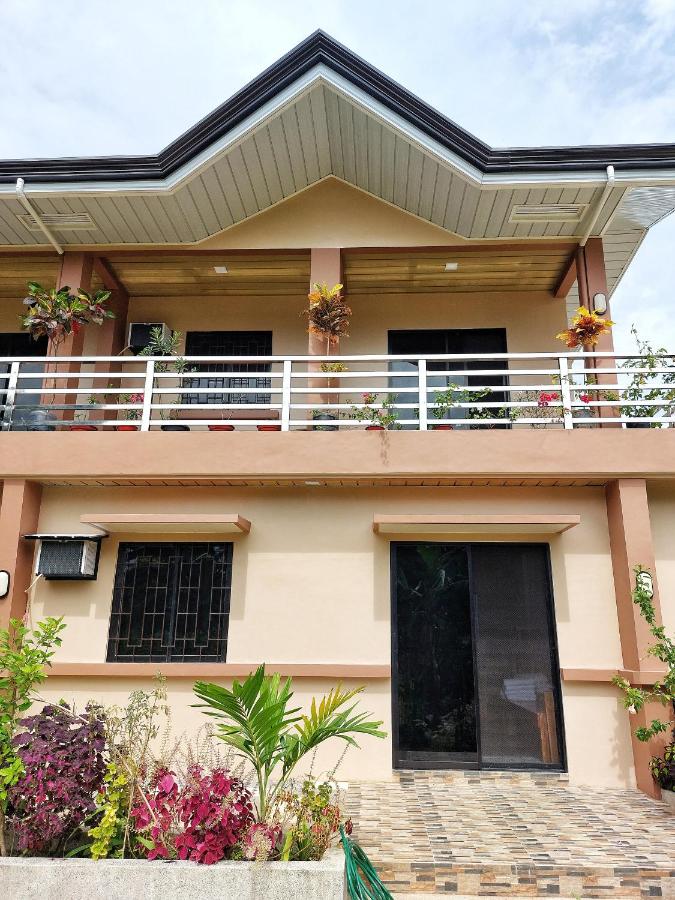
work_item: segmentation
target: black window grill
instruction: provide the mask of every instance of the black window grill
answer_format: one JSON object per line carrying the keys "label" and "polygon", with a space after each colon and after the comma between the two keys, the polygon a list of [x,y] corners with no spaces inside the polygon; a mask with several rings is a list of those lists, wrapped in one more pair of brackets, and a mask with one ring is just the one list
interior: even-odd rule
{"label": "black window grill", "polygon": [[[264,331],[191,331],[186,334],[186,356],[269,356],[272,352],[272,332]],[[218,392],[219,388],[233,389],[240,388],[269,388],[272,384],[270,378],[245,378],[238,374],[234,377],[222,378],[214,376],[203,378],[184,378],[185,387],[206,388],[213,388],[215,393],[185,394],[182,402],[186,404],[208,403],[239,404],[265,404],[271,401],[271,393],[226,393]],[[270,364],[222,363],[203,363],[190,366],[198,371],[244,373],[249,372],[270,371]]]}
{"label": "black window grill", "polygon": [[232,543],[187,543],[147,542],[149,543],[120,543],[114,587],[107,656],[108,662],[224,662],[226,658],[232,567]]}

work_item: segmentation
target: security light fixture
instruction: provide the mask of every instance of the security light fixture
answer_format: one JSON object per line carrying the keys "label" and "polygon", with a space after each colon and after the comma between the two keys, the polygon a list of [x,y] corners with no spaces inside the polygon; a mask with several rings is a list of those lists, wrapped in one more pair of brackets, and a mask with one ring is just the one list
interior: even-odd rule
{"label": "security light fixture", "polygon": [[227,266],[223,265],[218,265],[213,267],[216,274],[227,274],[228,272]]}
{"label": "security light fixture", "polygon": [[593,295],[593,311],[600,315],[606,313],[607,309],[607,298],[605,294],[600,292]]}
{"label": "security light fixture", "polygon": [[459,264],[456,262],[446,262],[445,265],[445,271],[448,272],[453,272],[458,270]]}

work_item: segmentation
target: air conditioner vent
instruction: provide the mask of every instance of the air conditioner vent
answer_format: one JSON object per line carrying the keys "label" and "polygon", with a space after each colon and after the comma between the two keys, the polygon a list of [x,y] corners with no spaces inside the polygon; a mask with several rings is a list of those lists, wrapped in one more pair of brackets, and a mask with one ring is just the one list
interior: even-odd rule
{"label": "air conditioner vent", "polygon": [[94,580],[97,574],[100,546],[100,542],[105,535],[55,535],[34,534],[25,536],[26,539],[39,541],[35,573],[49,580]]}
{"label": "air conditioner vent", "polygon": [[[91,217],[86,213],[70,213],[66,214],[40,214],[40,218],[45,225],[57,231],[72,230],[91,230],[97,227]],[[23,214],[17,216],[24,226],[31,232],[36,232],[41,230],[39,225],[33,216],[29,214]]]}
{"label": "air conditioner vent", "polygon": [[582,219],[587,207],[586,204],[536,204],[514,205],[511,210],[509,221],[513,223],[573,223],[578,222]]}

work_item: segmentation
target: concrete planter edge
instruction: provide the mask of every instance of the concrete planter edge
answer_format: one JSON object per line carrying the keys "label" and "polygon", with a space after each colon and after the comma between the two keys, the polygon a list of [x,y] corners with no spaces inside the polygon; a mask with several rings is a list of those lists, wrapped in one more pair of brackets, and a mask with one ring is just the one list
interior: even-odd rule
{"label": "concrete planter edge", "polygon": [[35,858],[14,857],[0,858],[0,880],[3,895],[18,900],[44,900],[48,898],[67,898],[73,900],[165,900],[176,896],[184,900],[286,900],[342,900],[345,895],[344,856],[341,847],[329,851],[321,862],[259,862],[225,861],[209,866],[184,861],[108,860]]}

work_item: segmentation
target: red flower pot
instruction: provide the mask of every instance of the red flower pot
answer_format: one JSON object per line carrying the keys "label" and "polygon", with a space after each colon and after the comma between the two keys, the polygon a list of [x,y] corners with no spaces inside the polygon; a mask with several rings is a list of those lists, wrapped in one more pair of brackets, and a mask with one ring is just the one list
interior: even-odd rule
{"label": "red flower pot", "polygon": [[266,432],[269,431],[281,431],[281,424],[257,424],[257,430]]}
{"label": "red flower pot", "polygon": [[73,425],[69,426],[69,431],[97,431],[97,427],[92,425],[86,425]]}
{"label": "red flower pot", "polygon": [[209,431],[234,431],[235,429],[233,425],[227,424],[218,424],[216,425],[212,424],[207,425]]}
{"label": "red flower pot", "polygon": [[131,424],[122,424],[115,426],[115,431],[138,431],[138,426]]}
{"label": "red flower pot", "polygon": [[367,425],[365,430],[377,430],[375,431],[385,430],[384,426],[378,425],[369,425],[368,427]]}
{"label": "red flower pot", "polygon": [[433,430],[454,430],[454,426],[446,424],[439,424],[433,426]]}

